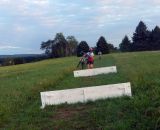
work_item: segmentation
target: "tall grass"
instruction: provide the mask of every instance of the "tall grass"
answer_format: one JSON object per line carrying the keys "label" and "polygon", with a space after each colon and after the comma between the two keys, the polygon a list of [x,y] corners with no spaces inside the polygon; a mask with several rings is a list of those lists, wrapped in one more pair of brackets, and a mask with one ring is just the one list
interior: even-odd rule
{"label": "tall grass", "polygon": [[[102,129],[107,130],[156,130],[160,129],[160,59],[159,61],[160,52],[143,52],[139,53],[128,53],[104,55],[101,60],[95,59],[95,67],[101,67],[105,66],[116,65],[118,70],[117,74],[102,75],[85,78],[74,78],[72,72],[75,68],[78,59],[74,57],[50,60],[29,64],[0,68],[0,128],[10,130],[52,130],[50,129],[59,130],[73,130],[77,129],[100,130]],[[101,100],[94,102],[90,102],[83,104],[76,104],[70,105],[64,104],[57,106],[50,106],[41,111],[40,106],[40,98],[39,91],[57,90],[89,86],[128,82],[129,80],[132,85],[133,98],[124,97],[113,99]]]}
{"label": "tall grass", "polygon": [[46,90],[52,86],[52,87],[56,86],[57,83],[67,75],[67,73],[73,70],[74,62],[74,58],[66,58],[64,59],[50,60],[34,63],[29,64],[21,65],[6,67],[1,67],[0,70],[0,99],[0,126],[3,126],[6,122],[8,125],[10,119],[14,118],[14,113],[18,114],[21,110],[23,112],[24,108],[32,103],[33,103],[34,100],[39,98],[39,92],[42,91]]}

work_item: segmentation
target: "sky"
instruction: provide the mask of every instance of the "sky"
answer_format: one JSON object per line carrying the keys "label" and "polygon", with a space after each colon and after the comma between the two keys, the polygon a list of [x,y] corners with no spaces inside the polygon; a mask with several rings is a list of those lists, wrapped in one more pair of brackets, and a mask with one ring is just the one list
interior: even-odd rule
{"label": "sky", "polygon": [[156,25],[160,26],[160,0],[0,0],[0,55],[17,54],[39,54],[44,52],[40,50],[40,45],[42,41],[46,41],[50,39],[54,39],[56,33],[62,32],[65,37],[72,35],[76,37],[79,42],[83,40],[87,41],[90,46],[95,46],[97,41],[100,36],[104,36],[108,42],[113,44],[114,46],[118,46],[124,36],[128,35],[130,40],[136,27],[141,20],[145,22],[149,30],[152,30]]}

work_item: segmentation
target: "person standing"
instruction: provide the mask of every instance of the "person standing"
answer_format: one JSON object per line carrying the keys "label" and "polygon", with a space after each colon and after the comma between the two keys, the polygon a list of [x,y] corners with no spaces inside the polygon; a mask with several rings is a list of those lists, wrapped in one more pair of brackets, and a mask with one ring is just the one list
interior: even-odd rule
{"label": "person standing", "polygon": [[102,54],[102,52],[100,51],[98,51],[99,60],[101,60]]}
{"label": "person standing", "polygon": [[94,55],[93,50],[94,49],[90,48],[88,53],[87,54],[87,65],[88,69],[92,69],[94,66]]}

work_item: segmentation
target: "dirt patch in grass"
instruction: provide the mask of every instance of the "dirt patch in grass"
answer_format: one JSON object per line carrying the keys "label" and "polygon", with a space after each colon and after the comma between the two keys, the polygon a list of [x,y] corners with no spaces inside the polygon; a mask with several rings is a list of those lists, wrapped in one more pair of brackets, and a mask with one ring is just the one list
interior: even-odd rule
{"label": "dirt patch in grass", "polygon": [[68,120],[72,119],[77,116],[82,115],[86,113],[90,110],[91,106],[80,106],[78,107],[70,107],[60,108],[56,111],[54,116],[53,117],[54,119],[59,120]]}

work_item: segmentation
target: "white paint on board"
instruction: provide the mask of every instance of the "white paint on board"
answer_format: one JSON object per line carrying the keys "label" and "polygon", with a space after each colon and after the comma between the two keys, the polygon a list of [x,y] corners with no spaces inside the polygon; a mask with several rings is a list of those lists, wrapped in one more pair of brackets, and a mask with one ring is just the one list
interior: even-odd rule
{"label": "white paint on board", "polygon": [[124,96],[124,95],[128,96],[132,96],[131,91],[131,84],[129,83],[121,83],[119,84],[106,85],[98,86],[88,87],[72,89],[62,90],[52,91],[46,92],[42,92],[40,93],[41,95],[42,108],[43,108],[47,105],[56,105],[64,103],[68,103],[69,104],[81,102],[86,102],[89,100],[95,101],[95,100],[99,99],[103,99],[117,97]]}
{"label": "white paint on board", "polygon": [[72,72],[74,73],[74,77],[82,77],[93,76],[102,74],[117,73],[117,71],[116,66],[110,66],[112,67],[107,67],[95,68],[91,69],[79,70]]}

